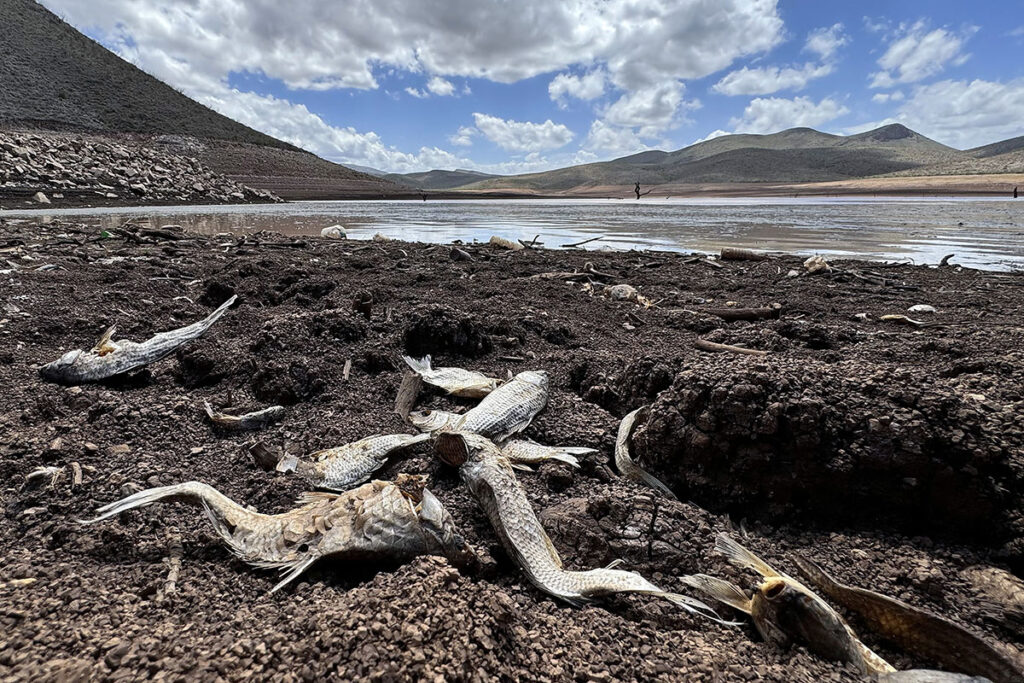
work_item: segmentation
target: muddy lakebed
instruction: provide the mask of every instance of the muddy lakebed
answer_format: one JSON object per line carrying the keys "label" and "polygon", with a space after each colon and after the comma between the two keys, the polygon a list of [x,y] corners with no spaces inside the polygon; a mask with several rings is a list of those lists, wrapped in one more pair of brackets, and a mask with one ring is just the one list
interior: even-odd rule
{"label": "muddy lakebed", "polygon": [[[752,587],[755,581],[713,552],[715,533],[729,530],[772,565],[789,572],[800,551],[846,583],[871,588],[963,623],[1011,652],[1024,646],[1020,612],[994,602],[978,576],[997,570],[1024,571],[1024,277],[951,265],[935,267],[832,260],[833,272],[808,276],[797,256],[718,264],[682,252],[531,249],[512,252],[488,246],[333,240],[259,232],[227,237],[125,225],[107,232],[59,219],[45,224],[0,222],[0,378],[5,394],[0,426],[0,675],[6,680],[246,679],[533,680],[856,681],[861,674],[796,648],[781,652],[762,642],[752,626],[720,626],[652,597],[617,597],[574,609],[534,590],[501,548],[486,519],[455,473],[422,444],[392,459],[376,478],[423,473],[482,560],[473,572],[427,556],[396,567],[321,563],[280,593],[268,594],[278,576],[234,559],[195,507],[163,503],[90,526],[79,525],[98,507],[139,489],[197,479],[264,513],[288,510],[305,487],[298,479],[257,467],[248,448],[257,441],[299,456],[377,433],[409,431],[393,412],[405,352],[499,376],[540,368],[551,374],[550,403],[525,433],[542,443],[594,447],[578,469],[552,462],[518,476],[568,569],[594,568],[618,559],[666,589],[689,593],[679,577],[701,571]],[[37,367],[74,348],[89,348],[108,325],[133,341],[199,320],[233,294],[239,301],[204,338],[128,378],[72,388],[41,381]],[[678,503],[616,476],[611,459],[619,419],[641,405],[652,405],[632,439],[638,460],[674,489]],[[231,413],[284,404],[285,418],[260,432],[221,432],[205,419],[203,400]],[[604,283],[628,283],[656,304],[649,308],[600,296],[601,285],[538,274],[582,271],[588,266]],[[850,617],[865,642],[897,667],[935,666],[897,650]],[[763,307],[780,303],[777,318],[727,321],[714,309]],[[474,404],[424,390],[418,405],[460,411]],[[763,356],[699,351],[697,339],[766,351]],[[164,592],[173,548],[181,545],[176,591]],[[62,468],[56,478],[27,480],[27,474],[45,465]],[[880,320],[885,314],[907,314],[925,326]],[[352,307],[369,293],[373,303],[368,320]],[[936,314],[906,313],[919,303],[936,307]]]}

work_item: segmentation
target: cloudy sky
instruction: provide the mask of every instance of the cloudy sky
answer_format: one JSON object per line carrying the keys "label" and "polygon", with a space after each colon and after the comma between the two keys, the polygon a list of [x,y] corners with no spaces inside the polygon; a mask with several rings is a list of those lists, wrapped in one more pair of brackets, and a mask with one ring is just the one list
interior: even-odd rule
{"label": "cloudy sky", "polygon": [[82,31],[150,73],[226,115],[335,161],[400,172],[457,167],[500,173],[528,172],[611,158],[651,148],[671,150],[726,132],[768,133],[800,125],[841,134],[897,121],[950,146],[965,148],[1024,134],[1024,14],[1019,3],[964,2],[960,0],[827,2],[803,0],[230,0],[42,0],[43,4]]}

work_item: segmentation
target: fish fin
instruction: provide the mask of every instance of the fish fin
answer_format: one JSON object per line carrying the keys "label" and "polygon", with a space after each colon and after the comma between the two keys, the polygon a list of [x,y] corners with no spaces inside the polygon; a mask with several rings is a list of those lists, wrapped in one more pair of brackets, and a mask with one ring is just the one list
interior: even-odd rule
{"label": "fish fin", "polygon": [[116,326],[110,326],[99,338],[92,350],[96,354],[101,356],[116,350],[116,348],[112,343],[112,338],[116,331]]}
{"label": "fish fin", "polygon": [[297,505],[301,506],[326,501],[330,501],[337,498],[342,494],[326,492],[304,492],[299,494],[296,500]]}
{"label": "fish fin", "polygon": [[580,464],[577,458],[569,454],[561,452],[555,452],[548,459],[562,462],[576,468],[580,468]]}
{"label": "fish fin", "polygon": [[715,550],[726,557],[732,564],[739,567],[753,570],[765,578],[774,577],[782,577],[783,575],[773,569],[769,565],[737,542],[726,533],[719,533],[716,537]]}
{"label": "fish fin", "polygon": [[664,483],[656,477],[638,466],[635,466],[635,475],[638,481],[643,483],[649,487],[659,491],[674,500],[678,500],[678,498],[672,490]]}
{"label": "fish fin", "polygon": [[725,580],[703,574],[695,574],[682,577],[681,579],[684,584],[698,590],[719,601],[747,614],[751,614],[751,599],[737,586]]}
{"label": "fish fin", "polygon": [[801,554],[796,554],[793,559],[794,563],[797,567],[799,574],[810,583],[827,594],[841,586],[834,578],[829,575],[815,563]]}
{"label": "fish fin", "polygon": [[418,360],[408,356],[403,356],[404,361],[412,371],[420,375],[430,372],[432,370],[431,363],[431,357],[429,354]]}
{"label": "fish fin", "polygon": [[281,458],[278,462],[275,468],[277,472],[295,472],[298,463],[298,459],[294,456],[289,455]]}
{"label": "fish fin", "polygon": [[729,621],[724,619],[711,607],[705,603],[695,598],[676,593],[663,591],[653,591],[648,594],[666,599],[673,604],[695,615],[703,617],[722,625],[733,626],[741,625],[741,622]]}
{"label": "fish fin", "polygon": [[140,491],[122,499],[103,506],[96,510],[99,516],[86,520],[78,520],[82,524],[90,524],[107,519],[125,511],[146,506],[161,500],[174,497],[194,500],[201,499],[205,491],[209,491],[212,487],[196,482],[187,482],[179,484],[153,488]]}
{"label": "fish fin", "polygon": [[598,453],[597,449],[586,447],[555,447],[558,451],[569,455],[580,456]]}
{"label": "fish fin", "polygon": [[543,540],[550,553],[552,559],[560,570],[564,564],[557,550],[546,531],[542,528]]}
{"label": "fish fin", "polygon": [[316,555],[311,555],[303,558],[292,564],[282,567],[282,571],[287,570],[285,576],[268,592],[275,593],[289,583],[297,578],[320,558]]}
{"label": "fish fin", "polygon": [[604,569],[608,570],[613,569],[620,566],[625,564],[625,561],[620,558],[617,558],[608,564]]}
{"label": "fish fin", "polygon": [[532,473],[536,471],[527,465],[512,461],[508,461],[512,468],[517,470]]}

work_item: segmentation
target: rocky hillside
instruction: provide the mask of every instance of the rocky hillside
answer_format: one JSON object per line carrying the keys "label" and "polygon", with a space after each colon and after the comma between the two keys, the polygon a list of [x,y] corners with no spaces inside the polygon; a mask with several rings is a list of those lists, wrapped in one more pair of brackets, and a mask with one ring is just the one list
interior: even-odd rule
{"label": "rocky hillside", "polygon": [[[129,133],[197,140],[202,151],[186,151],[186,156],[198,156],[213,171],[288,198],[324,198],[391,195],[402,189],[394,184],[322,159],[295,146],[245,126],[206,107],[132,65],[79,32],[33,0],[0,0],[0,130],[74,131],[96,135],[115,135],[112,144],[119,144],[121,134]],[[194,195],[187,186],[170,193],[173,197]],[[247,161],[257,160],[261,168],[253,173]],[[201,192],[194,198],[179,201],[207,201]],[[69,167],[73,159],[58,158],[57,162]]]}
{"label": "rocky hillside", "polygon": [[80,205],[273,202],[280,201],[275,195],[240,184],[208,168],[195,158],[169,152],[147,144],[148,140],[125,137],[114,143],[109,136],[99,137],[75,134],[45,133],[0,133],[0,206],[7,208],[28,204]]}

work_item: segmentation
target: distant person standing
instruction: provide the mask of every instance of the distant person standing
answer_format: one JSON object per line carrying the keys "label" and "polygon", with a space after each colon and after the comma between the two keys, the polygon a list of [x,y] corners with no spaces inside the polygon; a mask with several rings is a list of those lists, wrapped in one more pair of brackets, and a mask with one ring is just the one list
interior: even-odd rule
{"label": "distant person standing", "polygon": [[1014,199],[1018,198],[1018,188],[1016,185],[1013,191],[1013,197]]}

